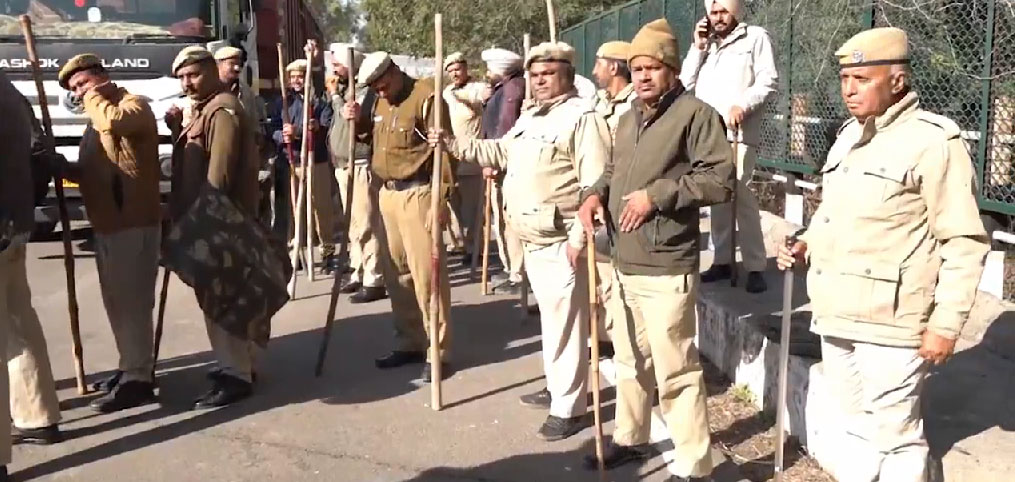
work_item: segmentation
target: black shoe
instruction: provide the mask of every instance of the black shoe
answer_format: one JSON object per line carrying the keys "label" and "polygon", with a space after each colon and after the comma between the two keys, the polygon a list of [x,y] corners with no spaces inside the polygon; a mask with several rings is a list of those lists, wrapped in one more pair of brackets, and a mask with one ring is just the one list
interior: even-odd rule
{"label": "black shoe", "polygon": [[587,416],[581,416],[569,418],[562,418],[551,415],[550,414],[538,431],[538,437],[549,442],[564,440],[578,433],[591,425]]}
{"label": "black shoe", "polygon": [[749,272],[745,288],[747,292],[753,294],[765,292],[767,289],[767,283],[761,272]]}
{"label": "black shoe", "polygon": [[698,477],[685,477],[673,475],[669,480],[669,482],[712,482],[712,478],[710,476]]}
{"label": "black shoe", "polygon": [[[428,384],[432,382],[431,364],[427,361],[424,365],[420,378],[418,380],[424,384]],[[441,362],[441,380],[448,380],[454,373],[449,364]]]}
{"label": "black shoe", "polygon": [[340,273],[344,273],[344,268],[340,264],[339,260],[334,254],[326,255],[322,263],[323,265],[323,270],[324,274]]}
{"label": "black shoe", "polygon": [[101,413],[110,413],[151,403],[157,401],[154,392],[154,384],[149,382],[135,381],[127,381],[121,383],[111,392],[104,396],[94,400],[89,405],[91,408]]}
{"label": "black shoe", "polygon": [[[612,470],[628,463],[646,460],[650,454],[648,445],[624,446],[611,442],[604,447],[604,466],[606,470]],[[598,459],[594,456],[586,456],[584,460],[584,467],[589,470],[598,470]]]}
{"label": "black shoe", "polygon": [[493,287],[492,291],[497,294],[514,295],[519,295],[521,291],[522,284],[509,280],[507,280]]}
{"label": "black shoe", "polygon": [[471,267],[473,260],[473,254],[469,252],[465,252],[462,257],[461,262],[462,266],[467,267]]}
{"label": "black shoe", "polygon": [[551,396],[549,390],[545,388],[532,394],[524,395],[519,398],[519,402],[524,406],[532,408],[549,410],[551,403]]}
{"label": "black shoe", "polygon": [[610,359],[614,356],[615,352],[613,343],[605,341],[598,342],[600,359]]}
{"label": "black shoe", "polygon": [[102,393],[109,393],[113,391],[119,383],[124,372],[117,370],[109,377],[92,384],[92,390]]}
{"label": "black shoe", "polygon": [[352,281],[343,285],[339,290],[340,293],[345,294],[352,294],[358,292],[362,287],[361,282]]}
{"label": "black shoe", "polygon": [[714,264],[708,269],[700,274],[701,283],[709,283],[721,280],[729,279],[732,275],[732,269],[730,265]]}
{"label": "black shoe", "polygon": [[385,288],[381,287],[362,287],[359,292],[351,296],[349,299],[351,303],[356,304],[369,303],[383,299],[387,296]]}
{"label": "black shoe", "polygon": [[54,424],[49,426],[32,429],[24,429],[12,426],[12,443],[17,444],[50,445],[64,441],[64,437],[57,424]]}
{"label": "black shoe", "polygon": [[194,402],[194,409],[205,409],[222,407],[235,403],[251,396],[252,394],[252,384],[248,382],[227,374],[219,372],[215,377],[212,388],[198,399]]}
{"label": "black shoe", "polygon": [[421,364],[426,362],[426,356],[425,352],[394,351],[389,354],[381,358],[375,360],[376,367],[382,369],[387,369],[396,368],[410,364]]}
{"label": "black shoe", "polygon": [[8,466],[4,465],[0,468],[0,482],[8,482],[9,480],[7,467]]}

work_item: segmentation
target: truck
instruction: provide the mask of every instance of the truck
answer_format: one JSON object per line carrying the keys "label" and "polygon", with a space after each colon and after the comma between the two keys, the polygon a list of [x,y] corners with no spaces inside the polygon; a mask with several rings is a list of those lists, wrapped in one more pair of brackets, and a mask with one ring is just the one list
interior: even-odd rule
{"label": "truck", "polygon": [[[312,9],[306,0],[0,0],[0,65],[20,92],[30,101],[37,117],[41,118],[39,100],[18,17],[28,15],[32,20],[45,92],[51,118],[56,149],[71,162],[77,162],[79,144],[88,122],[79,99],[59,86],[56,78],[60,68],[71,58],[81,53],[92,53],[100,57],[114,82],[149,102],[157,120],[160,139],[159,153],[162,175],[160,190],[168,195],[172,142],[164,117],[168,109],[185,101],[178,80],[171,76],[171,63],[180,50],[189,45],[202,45],[213,51],[229,44],[246,51],[247,65],[244,78],[265,100],[278,96],[278,62],[276,44],[284,36],[289,58],[302,54],[302,46],[308,38],[321,39],[321,32]],[[49,197],[35,209],[36,234],[49,233],[58,223],[57,207],[52,188]],[[72,220],[88,220],[76,185],[64,180],[68,207]]]}

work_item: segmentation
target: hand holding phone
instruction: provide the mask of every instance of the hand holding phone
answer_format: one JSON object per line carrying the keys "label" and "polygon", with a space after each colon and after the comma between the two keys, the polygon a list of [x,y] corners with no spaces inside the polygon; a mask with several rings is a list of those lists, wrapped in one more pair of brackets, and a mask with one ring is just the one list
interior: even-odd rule
{"label": "hand holding phone", "polygon": [[707,16],[704,17],[696,24],[694,32],[694,46],[700,50],[706,50],[710,38],[713,34],[713,28]]}

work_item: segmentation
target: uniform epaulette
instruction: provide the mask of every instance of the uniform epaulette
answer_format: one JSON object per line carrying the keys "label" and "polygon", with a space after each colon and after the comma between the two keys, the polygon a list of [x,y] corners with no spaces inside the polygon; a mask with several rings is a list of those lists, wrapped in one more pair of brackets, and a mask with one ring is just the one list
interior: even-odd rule
{"label": "uniform epaulette", "polygon": [[915,114],[916,118],[922,121],[938,127],[943,130],[945,135],[949,138],[959,137],[961,134],[961,129],[954,121],[947,117],[924,110],[918,110]]}

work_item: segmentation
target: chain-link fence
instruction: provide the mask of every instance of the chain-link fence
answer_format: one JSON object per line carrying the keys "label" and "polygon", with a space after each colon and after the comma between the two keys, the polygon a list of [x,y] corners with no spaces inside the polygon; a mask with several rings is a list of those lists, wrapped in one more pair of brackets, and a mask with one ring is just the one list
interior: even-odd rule
{"label": "chain-link fence", "polygon": [[[924,108],[946,116],[958,123],[977,168],[980,206],[987,211],[1015,217],[1015,37],[1015,0],[746,0],[746,22],[767,28],[775,46],[780,73],[780,92],[768,106],[759,149],[759,165],[800,174],[816,174],[847,114],[840,97],[837,63],[833,53],[845,40],[861,30],[875,26],[896,26],[908,31],[913,57],[914,82]],[[614,39],[630,40],[642,25],[665,15],[685,50],[690,42],[694,24],[705,15],[701,0],[642,0],[602,13],[562,32],[562,39],[577,48],[579,72],[590,74],[598,45]]]}

